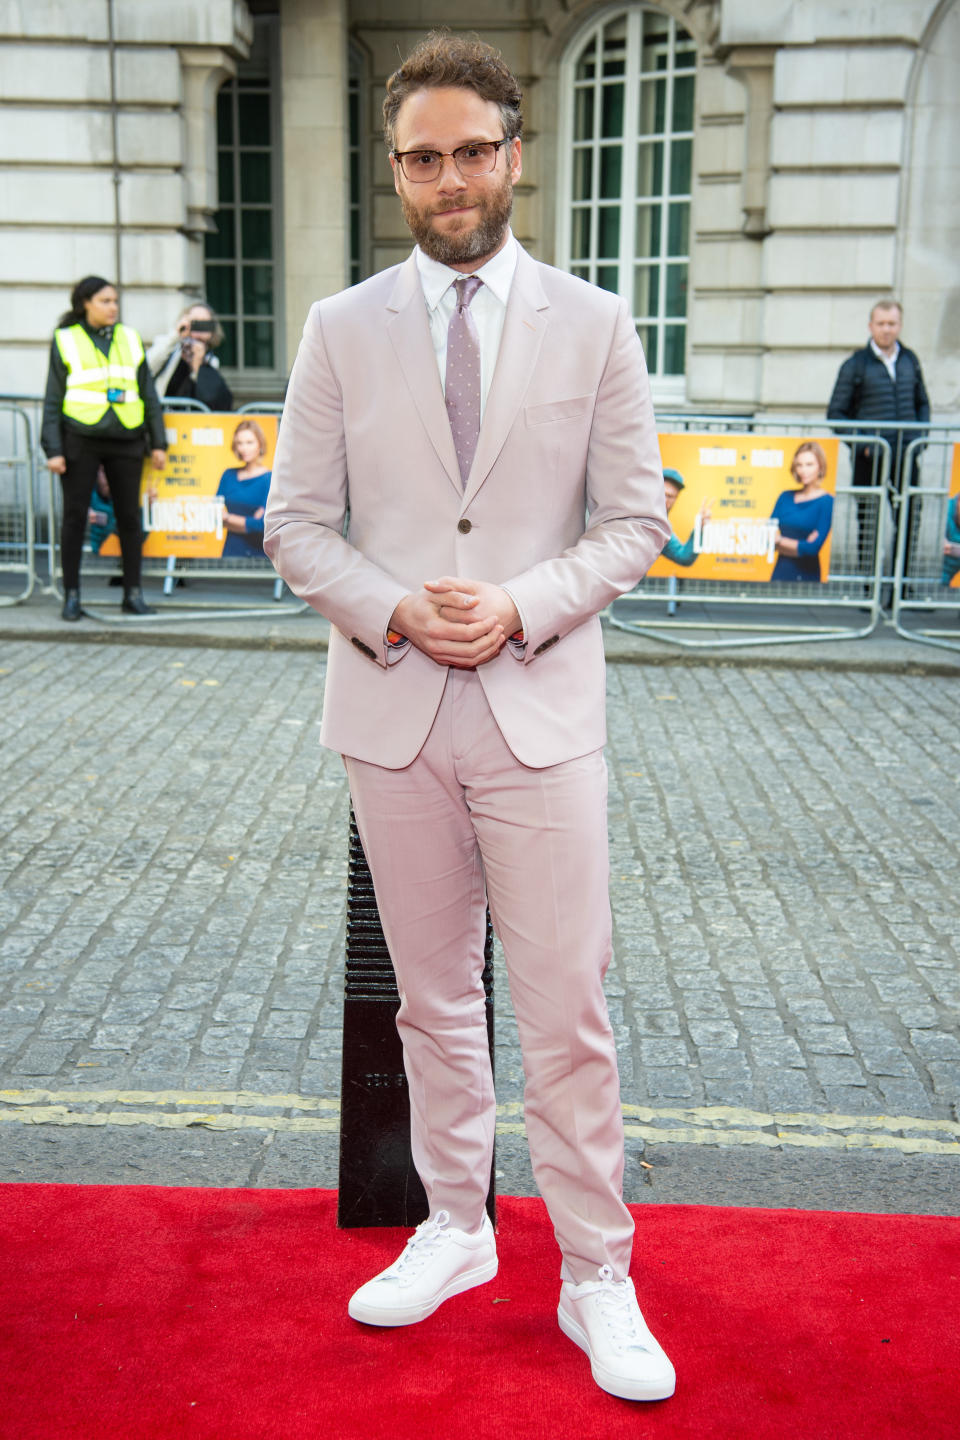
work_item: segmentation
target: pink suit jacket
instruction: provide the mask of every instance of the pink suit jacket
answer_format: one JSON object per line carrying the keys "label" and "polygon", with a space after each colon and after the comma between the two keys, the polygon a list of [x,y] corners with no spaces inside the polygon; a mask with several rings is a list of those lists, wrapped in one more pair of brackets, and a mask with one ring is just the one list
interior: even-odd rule
{"label": "pink suit jacket", "polygon": [[290,588],[331,621],[321,741],[339,752],[395,770],[413,761],[427,737],[443,692],[447,671],[410,645],[396,664],[387,665],[385,634],[396,603],[426,580],[450,574],[506,586],[522,615],[526,645],[521,659],[508,647],[477,671],[496,721],[516,759],[530,768],[552,765],[598,749],[605,742],[605,675],[599,610],[642,578],[668,538],[660,458],[642,348],[622,300],[535,260],[521,248],[471,474],[462,486],[415,258],[312,306],[289,384],[265,517],[265,550]]}

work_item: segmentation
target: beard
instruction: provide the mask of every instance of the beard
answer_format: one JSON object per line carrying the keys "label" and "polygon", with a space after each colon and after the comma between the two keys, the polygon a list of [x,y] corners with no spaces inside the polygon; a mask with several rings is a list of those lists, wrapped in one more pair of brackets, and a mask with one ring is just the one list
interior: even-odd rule
{"label": "beard", "polygon": [[[403,189],[400,194],[404,217],[415,240],[425,254],[435,261],[450,266],[480,260],[496,252],[502,244],[512,211],[513,187],[509,174],[505,174],[502,182],[495,190],[483,192],[477,197],[453,202],[446,206],[435,204],[429,208],[418,208]],[[478,214],[472,226],[459,231],[440,233],[432,226],[433,216],[461,207],[466,203],[476,206]]]}

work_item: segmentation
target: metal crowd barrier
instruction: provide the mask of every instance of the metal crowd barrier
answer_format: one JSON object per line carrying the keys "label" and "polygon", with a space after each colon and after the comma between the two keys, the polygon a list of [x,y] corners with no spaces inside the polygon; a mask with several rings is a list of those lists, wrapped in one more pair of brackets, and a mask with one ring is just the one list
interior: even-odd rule
{"label": "metal crowd barrier", "polygon": [[9,443],[9,452],[0,454],[0,571],[22,578],[20,590],[0,595],[0,606],[13,606],[26,600],[33,591],[35,578],[34,446],[30,416],[25,408],[15,402],[3,400],[0,404],[0,415],[6,418],[3,439],[4,451]]}
{"label": "metal crowd barrier", "polygon": [[[636,588],[612,602],[602,617],[613,627],[688,649],[728,648],[866,638],[881,622],[885,589],[892,585],[892,569],[887,564],[892,534],[892,457],[889,443],[880,435],[867,433],[856,423],[813,420],[809,417],[712,415],[683,413],[658,415],[658,432],[665,434],[743,435],[787,438],[797,443],[835,435],[846,443],[839,448],[829,572],[819,584],[806,582],[754,581],[698,578],[696,574],[644,578]],[[872,447],[871,486],[853,487],[850,443],[855,435],[857,443]]]}
{"label": "metal crowd barrier", "polygon": [[[142,570],[144,577],[162,578],[165,603],[150,620],[172,622],[197,619],[236,619],[298,615],[310,609],[304,601],[282,602],[286,586],[266,557],[195,558],[174,556],[152,557],[144,555]],[[174,598],[177,585],[189,583],[191,579],[220,580],[226,583],[244,583],[260,579],[271,582],[273,599],[269,606],[253,605],[247,600],[233,600],[218,596],[203,600]],[[50,590],[61,599],[62,591],[58,541],[61,517],[61,491],[51,471],[48,494],[49,566]],[[120,557],[95,555],[85,548],[82,561],[82,575],[119,574]],[[163,398],[164,411],[215,414],[201,402],[185,397]],[[283,406],[272,402],[257,404],[252,402],[235,411],[222,412],[225,423],[245,414],[280,414]],[[129,623],[129,618],[113,614],[85,601],[84,608],[94,618],[106,623]]]}
{"label": "metal crowd barrier", "polygon": [[[960,652],[960,554],[949,554],[947,536],[948,513],[953,510],[951,533],[958,535],[956,506],[960,505],[960,428],[929,426],[923,436],[911,442],[905,455],[904,474],[920,477],[906,486],[900,498],[904,517],[899,529],[895,570],[892,622],[898,634],[912,641]],[[903,623],[910,613],[940,622],[934,627]]]}

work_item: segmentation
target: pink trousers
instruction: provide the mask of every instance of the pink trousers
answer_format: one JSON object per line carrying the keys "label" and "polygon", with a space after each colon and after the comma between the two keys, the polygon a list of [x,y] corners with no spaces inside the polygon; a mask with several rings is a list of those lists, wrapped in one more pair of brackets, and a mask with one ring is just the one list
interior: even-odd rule
{"label": "pink trousers", "polygon": [[534,1174],[551,1217],[562,1254],[561,1276],[574,1282],[595,1279],[598,1266],[609,1263],[618,1279],[628,1274],[634,1224],[622,1200],[623,1134],[615,1045],[601,983],[611,954],[605,761],[600,751],[545,769],[524,768],[511,753],[490,711],[477,674],[450,670],[441,704],[427,741],[413,764],[396,771],[345,757],[352,799],[402,1000],[398,1020],[410,1093],[412,1156],[433,1212],[446,1208],[454,1225],[470,1232],[480,1225],[489,1181],[496,1119],[482,979],[486,903],[504,953],[525,1068],[525,1121]]}

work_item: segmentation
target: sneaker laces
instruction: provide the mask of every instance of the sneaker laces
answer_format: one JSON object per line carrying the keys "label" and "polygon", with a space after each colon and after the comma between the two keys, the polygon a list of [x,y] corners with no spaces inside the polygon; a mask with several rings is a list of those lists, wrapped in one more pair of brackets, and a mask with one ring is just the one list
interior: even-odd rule
{"label": "sneaker laces", "polygon": [[608,1265],[603,1265],[598,1272],[600,1283],[594,1290],[596,1311],[605,1324],[610,1340],[617,1350],[638,1349],[651,1354],[633,1287],[629,1280],[615,1281],[612,1268]]}
{"label": "sneaker laces", "polygon": [[446,1230],[450,1219],[449,1212],[440,1209],[436,1215],[421,1223],[410,1238],[401,1254],[385,1275],[407,1284],[418,1276],[448,1238]]}

